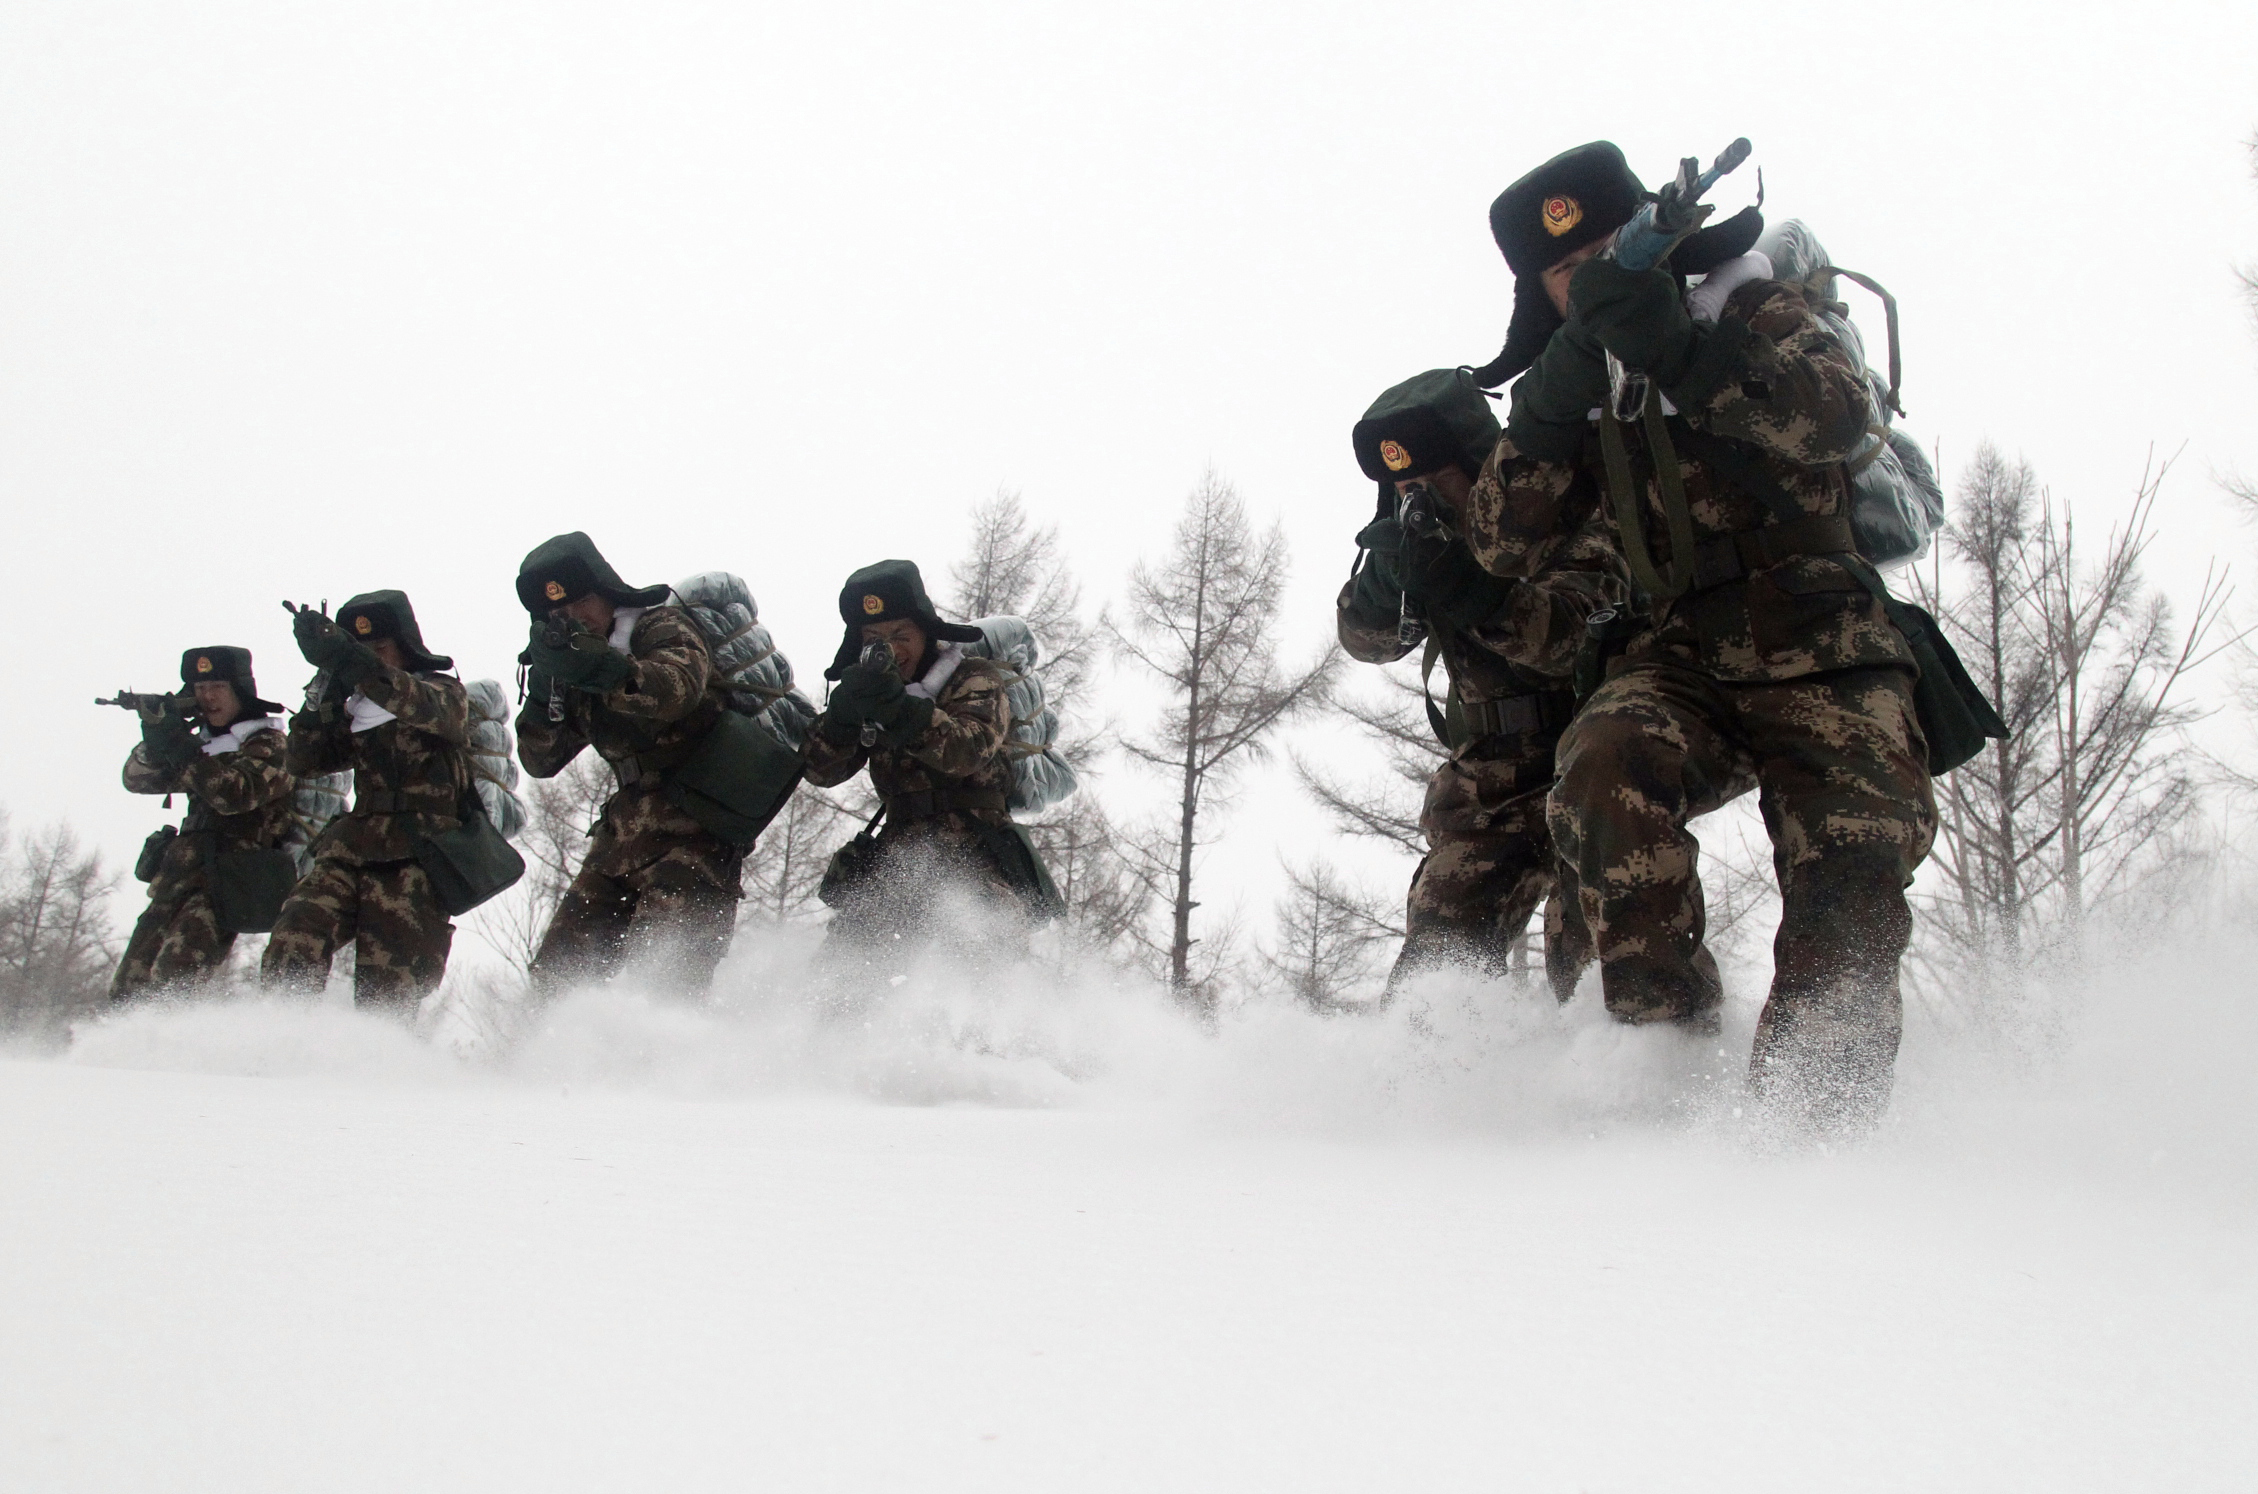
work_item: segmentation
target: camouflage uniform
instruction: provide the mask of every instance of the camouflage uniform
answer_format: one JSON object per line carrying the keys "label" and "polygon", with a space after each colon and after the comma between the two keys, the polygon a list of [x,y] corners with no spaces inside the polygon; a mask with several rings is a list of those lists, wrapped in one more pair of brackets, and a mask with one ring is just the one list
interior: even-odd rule
{"label": "camouflage uniform", "polygon": [[[837,786],[865,768],[887,811],[871,876],[848,890],[836,906],[823,954],[827,963],[878,970],[891,967],[886,950],[927,939],[982,958],[1008,958],[1024,949],[1028,921],[1022,896],[993,848],[998,834],[1011,834],[1005,803],[1013,775],[1007,747],[1012,722],[1004,669],[944,644],[938,660],[956,664],[932,695],[935,708],[927,726],[905,745],[864,747],[852,727],[843,731],[821,715],[809,732],[805,776],[815,786]],[[937,891],[945,887],[968,895],[974,907],[968,918],[936,917],[960,911],[938,905]]]}
{"label": "camouflage uniform", "polygon": [[667,770],[685,759],[714,726],[728,702],[703,637],[686,610],[671,605],[649,607],[633,620],[627,644],[634,666],[624,682],[601,696],[580,690],[562,691],[564,721],[550,721],[547,690],[535,690],[517,720],[519,760],[534,778],[552,778],[588,746],[612,766],[619,785],[602,808],[590,848],[541,941],[530,970],[537,990],[549,994],[575,983],[608,979],[633,955],[660,958],[668,986],[703,992],[730,944],[740,898],[744,848],[726,842],[668,801],[661,790]]}
{"label": "camouflage uniform", "polygon": [[[1846,459],[1866,432],[1870,397],[1864,377],[1818,324],[1802,289],[1758,279],[1735,290],[1667,427],[1679,461],[1695,546],[1694,583],[1676,601],[1642,608],[1625,645],[1563,739],[1549,817],[1562,855],[1577,873],[1611,1012],[1624,1021],[1713,1022],[1720,989],[1697,955],[1704,926],[1689,819],[1757,785],[1784,899],[1772,991],[1760,1022],[1751,1073],[1761,1092],[1798,1093],[1818,1110],[1869,1117],[1885,1103],[1901,1024],[1897,966],[1911,931],[1904,890],[1929,847],[1936,821],[1922,738],[1911,707],[1911,654],[1875,599],[1848,567]],[[1476,484],[1470,530],[1478,554],[1492,571],[1512,575],[1605,490],[1597,438],[1572,462],[1523,457],[1508,435]],[[1633,439],[1632,476],[1647,537],[1669,532],[1651,453]]]}
{"label": "camouflage uniform", "polygon": [[[183,769],[167,770],[152,765],[146,746],[137,745],[124,763],[123,782],[135,794],[185,794],[190,804],[179,835],[168,844],[149,890],[149,902],[130,935],[109,989],[113,1001],[163,986],[192,986],[208,980],[227,960],[237,936],[221,928],[206,882],[206,865],[213,854],[281,848],[292,832],[294,780],[287,766],[285,736],[269,724],[246,730],[250,722],[238,724],[236,745],[203,754]],[[201,734],[208,747],[216,736],[206,728]]]}
{"label": "camouflage uniform", "polygon": [[435,673],[380,668],[362,682],[358,694],[395,718],[362,731],[352,731],[348,702],[329,701],[291,716],[288,740],[288,766],[298,777],[352,770],[354,802],[312,845],[314,865],[283,907],[262,961],[262,984],[315,993],[323,988],[336,950],[350,939],[355,949],[355,1002],[409,1010],[443,978],[454,929],[416,858],[419,839],[458,827],[461,802],[472,790],[467,751],[470,700],[461,681]]}
{"label": "camouflage uniform", "polygon": [[[1570,714],[1569,678],[1591,611],[1621,597],[1620,563],[1605,538],[1589,526],[1548,550],[1539,579],[1507,588],[1503,604],[1486,623],[1471,629],[1442,628],[1434,637],[1433,656],[1448,672],[1450,705],[1445,717],[1456,746],[1430,779],[1420,822],[1430,848],[1414,874],[1407,900],[1407,937],[1389,980],[1390,989],[1414,973],[1452,963],[1473,962],[1492,975],[1502,975],[1533,914],[1558,888],[1558,866],[1544,809],[1559,735]],[[1355,604],[1353,579],[1337,599],[1337,632],[1344,650],[1359,661],[1385,664],[1404,657],[1415,644],[1403,640],[1396,617],[1364,616]],[[1558,896],[1551,896],[1545,927],[1546,966],[1556,995],[1566,1001],[1591,955],[1580,917]],[[1510,701],[1511,709],[1539,712],[1538,720],[1503,732],[1480,730],[1483,715]]]}

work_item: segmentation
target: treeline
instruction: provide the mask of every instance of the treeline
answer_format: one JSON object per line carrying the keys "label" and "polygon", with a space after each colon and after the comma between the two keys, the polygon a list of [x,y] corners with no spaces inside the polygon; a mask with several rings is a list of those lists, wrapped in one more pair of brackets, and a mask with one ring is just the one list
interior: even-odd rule
{"label": "treeline", "polygon": [[[1283,616],[1289,553],[1278,525],[1257,526],[1231,485],[1211,474],[1187,496],[1166,549],[1133,567],[1117,602],[1091,610],[1053,524],[1038,524],[1017,494],[1004,492],[972,509],[967,546],[939,600],[958,619],[1009,612],[1028,618],[1045,650],[1041,673],[1067,724],[1060,746],[1082,771],[1084,790],[1033,825],[1068,907],[1058,937],[1072,953],[1141,968],[1203,1017],[1262,992],[1331,1012],[1371,1000],[1402,932],[1404,886],[1423,847],[1417,821],[1426,779],[1440,760],[1416,663],[1344,671],[1329,617]],[[2015,733],[1937,784],[1941,832],[1921,885],[1911,987],[1940,1007],[1998,1007],[2084,957],[2096,928],[2152,918],[2200,858],[2201,808],[2241,779],[2191,748],[2187,728],[2234,695],[2225,657],[2243,652],[2222,567],[2179,605],[2144,573],[2168,462],[2146,474],[2124,518],[2096,540],[2027,466],[1985,446],[1959,474],[1950,522],[1927,559],[1891,577],[1894,588],[1933,610]],[[112,901],[120,880],[63,825],[15,835],[0,820],[0,1029],[51,1036],[98,1006],[132,901]],[[1241,900],[1207,896],[1202,852],[1222,834],[1238,775],[1271,757],[1285,728],[1317,722],[1365,751],[1288,754],[1299,788],[1340,840],[1392,851],[1395,876],[1361,881],[1328,857],[1282,865],[1267,929],[1249,933]],[[609,769],[590,755],[552,780],[529,782],[525,880],[466,926],[521,972],[586,846],[585,833],[610,787]],[[875,812],[866,787],[829,793],[803,788],[746,859],[744,924],[812,923],[825,915],[815,893],[829,855]],[[1747,801],[1698,824],[1713,944],[1751,956],[1776,904],[1767,850]],[[1105,712],[1100,684],[1115,669],[1160,692],[1161,709],[1126,723]],[[1124,811],[1123,774],[1143,775],[1159,811]]]}

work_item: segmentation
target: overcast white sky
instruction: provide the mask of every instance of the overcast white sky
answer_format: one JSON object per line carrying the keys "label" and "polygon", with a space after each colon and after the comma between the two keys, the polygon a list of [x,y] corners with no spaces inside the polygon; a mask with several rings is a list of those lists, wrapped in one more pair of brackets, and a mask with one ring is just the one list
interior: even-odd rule
{"label": "overcast white sky", "polygon": [[[1789,7],[1523,4],[984,6],[441,4],[16,4],[0,9],[0,556],[15,623],[0,797],[22,825],[67,814],[116,855],[159,821],[115,776],[134,732],[92,695],[165,684],[183,646],[248,643],[269,696],[291,700],[305,677],[277,603],[400,585],[464,672],[506,676],[525,626],[509,585],[519,556],[549,533],[585,527],[636,583],[718,566],[745,573],[803,675],[834,645],[836,584],[856,564],[906,554],[943,573],[970,503],[1006,484],[1061,524],[1094,601],[1163,541],[1182,494],[1211,463],[1293,539],[1295,647],[1316,647],[1371,492],[1350,459],[1347,428],[1377,390],[1424,367],[1487,359],[1502,340],[1511,285],[1485,228],[1489,199],[1530,164],[1583,139],[1613,137],[1648,179],[1748,134],[1776,216],[1806,217],[1841,262],[1879,276],[1903,301],[1909,428],[1955,466],[1988,434],[2097,519],[2118,513],[2151,445],[2187,452],[2163,504],[2159,575],[2190,587],[2209,552],[2250,553],[2208,478],[2258,466],[2258,342],[2237,303],[2232,264],[2258,256],[2258,5]],[[1310,828],[1290,791],[1256,787],[1230,855],[1251,872]],[[1756,185],[1748,167],[1717,195],[1736,208]]]}

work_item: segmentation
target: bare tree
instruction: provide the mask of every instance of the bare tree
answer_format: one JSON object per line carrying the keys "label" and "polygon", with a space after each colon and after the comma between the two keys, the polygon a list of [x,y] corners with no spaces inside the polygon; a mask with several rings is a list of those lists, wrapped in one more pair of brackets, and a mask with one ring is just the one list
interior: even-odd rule
{"label": "bare tree", "polygon": [[1081,615],[1081,589],[1065,560],[1056,523],[1034,527],[1016,490],[1001,490],[972,510],[972,538],[966,558],[950,567],[954,594],[944,611],[962,621],[1008,613],[1026,620],[1041,646],[1040,669],[1049,703],[1063,715],[1065,703],[1079,699],[1096,657],[1097,634]]}
{"label": "bare tree", "polygon": [[761,835],[744,860],[745,896],[740,918],[756,918],[779,924],[819,917],[823,907],[817,895],[831,855],[869,818],[870,808],[861,808],[803,783]]}
{"label": "bare tree", "polygon": [[1129,577],[1128,626],[1107,625],[1119,651],[1163,681],[1170,698],[1153,733],[1124,744],[1132,757],[1168,772],[1177,782],[1178,804],[1174,828],[1143,846],[1144,873],[1170,907],[1165,974],[1180,1000],[1211,1013],[1218,997],[1212,980],[1194,981],[1192,958],[1195,866],[1201,815],[1239,766],[1265,756],[1271,731],[1327,700],[1340,654],[1332,643],[1306,668],[1282,672],[1276,657],[1276,622],[1288,564],[1283,530],[1275,524],[1258,539],[1250,530],[1243,503],[1229,484],[1210,472],[1189,496],[1167,557],[1157,563],[1140,562]]}
{"label": "bare tree", "polygon": [[1427,848],[1419,822],[1428,781],[1450,752],[1436,737],[1426,713],[1427,696],[1414,669],[1401,665],[1381,671],[1378,695],[1338,693],[1329,700],[1326,709],[1346,719],[1380,754],[1383,770],[1379,777],[1350,782],[1335,776],[1298,751],[1290,753],[1298,781],[1345,835],[1379,840],[1420,856]]}
{"label": "bare tree", "polygon": [[1293,997],[1314,1010],[1325,1013],[1364,1009],[1371,999],[1354,993],[1380,983],[1387,950],[1402,940],[1405,930],[1400,918],[1392,921],[1384,913],[1385,900],[1347,883],[1329,862],[1314,860],[1302,868],[1287,866],[1288,891],[1275,908],[1276,944],[1261,955],[1268,971]]}
{"label": "bare tree", "polygon": [[1065,903],[1067,924],[1083,944],[1101,950],[1114,949],[1133,936],[1143,923],[1153,895],[1147,882],[1137,875],[1120,832],[1085,783],[1085,788],[1059,809],[1028,826]]}
{"label": "bare tree", "polygon": [[1960,518],[1947,529],[1944,548],[1968,578],[1965,588],[1948,592],[1940,563],[1916,588],[1952,635],[1972,676],[1996,702],[2012,735],[1939,782],[1936,867],[1946,890],[1930,904],[1928,960],[1957,975],[1977,974],[1977,996],[2018,981],[2036,957],[2075,956],[2089,916],[2142,879],[2145,859],[2166,843],[2196,806],[2196,785],[2178,740],[2198,712],[2181,698],[2190,673],[2236,639],[2218,637],[2229,592],[2223,570],[2213,567],[2193,600],[2185,632],[2176,632],[2169,598],[2147,585],[2140,567],[2153,537],[2153,507],[2170,462],[2145,469],[2129,516],[2089,558],[2068,505],[2056,508],[2025,462],[2007,463],[1989,443],[1978,449],[1958,488]]}
{"label": "bare tree", "polygon": [[0,1032],[50,1042],[65,1033],[73,1020],[104,1008],[109,971],[116,957],[107,905],[118,878],[104,870],[100,853],[82,850],[75,832],[64,822],[18,840],[9,836],[5,816],[0,816]]}

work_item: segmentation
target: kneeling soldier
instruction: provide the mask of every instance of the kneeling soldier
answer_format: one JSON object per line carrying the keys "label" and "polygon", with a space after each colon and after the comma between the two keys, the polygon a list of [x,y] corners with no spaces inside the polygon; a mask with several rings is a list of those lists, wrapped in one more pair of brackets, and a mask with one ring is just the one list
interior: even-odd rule
{"label": "kneeling soldier", "polygon": [[[169,826],[149,838],[135,873],[150,884],[149,903],[134,927],[110,986],[113,1001],[161,987],[201,984],[225,963],[238,933],[266,929],[295,876],[285,844],[293,827],[294,780],[288,768],[279,704],[259,699],[247,649],[219,646],[190,650],[181,658],[184,697],[136,697],[143,738],[124,763],[123,784],[133,794],[186,794],[189,812],[176,832]],[[267,882],[270,900],[253,883]]]}
{"label": "kneeling soldier", "polygon": [[1451,754],[1431,778],[1420,822],[1431,848],[1415,873],[1408,897],[1406,939],[1389,981],[1391,992],[1411,974],[1451,963],[1473,963],[1492,976],[1505,973],[1511,952],[1549,892],[1545,962],[1557,996],[1566,1001],[1589,954],[1571,898],[1559,896],[1546,807],[1557,741],[1574,712],[1570,676],[1590,614],[1624,596],[1619,563],[1597,532],[1567,535],[1532,579],[1509,580],[1487,574],[1463,540],[1465,500],[1501,432],[1488,401],[1463,370],[1434,370],[1386,391],[1355,427],[1352,439],[1360,465],[1380,485],[1379,514],[1357,537],[1367,554],[1337,600],[1337,635],[1350,656],[1374,664],[1399,660],[1425,637],[1428,671],[1439,659],[1449,676],[1447,709],[1428,708],[1434,729]]}
{"label": "kneeling soldier", "polygon": [[[870,964],[907,941],[930,940],[990,959],[1023,951],[1030,913],[1040,916],[1055,907],[1056,893],[1031,843],[1007,812],[1012,770],[1007,671],[996,663],[967,655],[962,645],[982,640],[979,629],[940,620],[914,563],[890,559],[850,575],[839,599],[846,636],[826,676],[837,683],[806,741],[806,779],[820,786],[841,785],[866,766],[882,805],[883,829],[873,838],[861,837],[835,857],[822,896],[836,910],[824,950],[827,962]],[[970,909],[945,907],[950,890],[970,897]]]}
{"label": "kneeling soldier", "polygon": [[533,778],[552,778],[590,745],[612,768],[618,787],[605,802],[589,850],[541,941],[530,968],[536,990],[550,995],[574,983],[609,979],[632,954],[657,959],[664,984],[691,994],[704,993],[732,940],[746,847],[716,835],[663,790],[722,722],[729,702],[703,636],[687,611],[669,603],[669,587],[629,588],[582,532],[553,537],[525,557],[515,585],[532,619],[527,701],[517,721],[519,759]]}
{"label": "kneeling soldier", "polygon": [[[1499,542],[1484,562],[1510,573],[1518,548],[1563,522],[1563,504],[1609,498],[1617,543],[1641,595],[1618,653],[1563,741],[1550,818],[1563,857],[1575,870],[1611,1013],[1625,1022],[1712,1023],[1722,992],[1699,956],[1704,921],[1690,819],[1757,785],[1783,899],[1772,986],[1757,1029],[1749,1076],[1759,1097],[1787,1115],[1820,1127],[1869,1125],[1887,1103],[1900,1034],[1899,962],[1912,930],[1906,892],[1937,822],[1909,644],[1892,623],[1850,525],[1847,463],[1866,438],[1873,394],[1862,370],[1814,315],[1815,290],[1759,277],[1737,286],[1713,323],[1694,320],[1672,266],[1706,268],[1755,239],[1754,214],[1705,230],[1656,269],[1628,270],[1604,254],[1646,194],[1614,145],[1600,141],[1556,157],[1508,188],[1492,208],[1492,229],[1517,279],[1513,329],[1492,375],[1520,373],[1505,437],[1473,496]],[[1641,432],[1614,418],[1609,356],[1647,384]],[[1606,407],[1596,440],[1586,415]]]}
{"label": "kneeling soldier", "polygon": [[353,805],[314,842],[313,865],[281,911],[261,965],[263,985],[319,993],[338,947],[353,942],[356,1002],[408,1014],[443,978],[454,929],[420,857],[429,838],[458,829],[466,800],[475,801],[468,758],[469,700],[462,682],[443,673],[453,662],[426,649],[409,598],[390,589],[355,596],[331,619],[307,607],[296,610],[294,629],[303,656],[320,671],[306,707],[290,717],[289,767],[302,777],[351,769]]}

